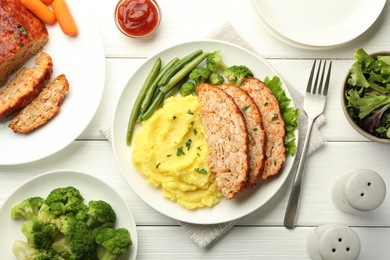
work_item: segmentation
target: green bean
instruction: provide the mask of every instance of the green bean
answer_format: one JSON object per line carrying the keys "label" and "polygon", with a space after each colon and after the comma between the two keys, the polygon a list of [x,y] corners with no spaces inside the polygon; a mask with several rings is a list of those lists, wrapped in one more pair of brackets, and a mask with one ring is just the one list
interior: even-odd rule
{"label": "green bean", "polygon": [[176,73],[165,86],[160,87],[160,90],[164,93],[166,93],[178,83],[185,77],[209,55],[209,52],[205,52],[198,56],[190,62],[186,64],[183,68]]}
{"label": "green bean", "polygon": [[140,110],[141,112],[142,113],[147,110],[148,107],[155,92],[155,91],[158,87],[158,83],[161,79],[173,66],[179,62],[179,58],[175,57],[177,58],[174,58],[163,67],[159,72],[157,76],[153,81],[148,89],[142,102]]}
{"label": "green bean", "polygon": [[164,93],[159,90],[156,96],[153,100],[152,102],[146,111],[141,115],[142,120],[146,120],[150,118],[153,114],[160,106],[164,97]]}
{"label": "green bean", "polygon": [[127,132],[126,137],[126,141],[127,145],[130,145],[131,143],[132,138],[136,122],[137,122],[138,115],[140,110],[141,104],[145,96],[147,90],[150,86],[153,81],[156,77],[160,69],[161,65],[161,59],[159,56],[154,63],[143,84],[137,96],[133,106],[131,112],[128,124]]}
{"label": "green bean", "polygon": [[181,85],[178,84],[176,85],[170,90],[166,93],[165,93],[164,97],[163,102],[168,98],[175,95],[179,92]]}
{"label": "green bean", "polygon": [[159,92],[161,92],[157,87],[153,93],[150,104],[149,105],[145,110],[146,111],[140,111],[138,117],[137,122],[142,122],[143,120],[142,116],[148,109],[156,98],[157,98]]}
{"label": "green bean", "polygon": [[185,83],[188,79],[188,77],[184,77],[182,80],[166,93],[165,92],[164,98],[162,102],[162,103],[168,98],[175,95],[177,93],[178,93],[183,83]]}
{"label": "green bean", "polygon": [[203,49],[199,49],[187,55],[180,60],[174,67],[170,69],[162,79],[158,82],[158,86],[161,87],[167,84],[168,84],[169,80],[182,68],[188,63],[192,61],[195,58],[203,53]]}

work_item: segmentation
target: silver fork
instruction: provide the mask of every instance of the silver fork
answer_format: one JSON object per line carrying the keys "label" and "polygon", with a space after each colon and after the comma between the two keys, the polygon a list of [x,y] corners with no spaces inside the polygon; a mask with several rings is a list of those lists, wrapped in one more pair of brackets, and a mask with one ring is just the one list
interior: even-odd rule
{"label": "silver fork", "polygon": [[299,160],[290,195],[285,215],[284,224],[286,228],[294,228],[297,214],[303,176],[306,157],[309,145],[311,132],[313,124],[316,118],[323,113],[325,107],[330,78],[332,62],[330,61],[327,72],[325,77],[326,64],[326,60],[321,68],[322,61],[320,60],[317,70],[315,79],[313,84],[313,79],[316,69],[316,60],[315,60],[310,74],[306,91],[304,102],[304,111],[308,118],[307,130],[304,142],[301,156]]}

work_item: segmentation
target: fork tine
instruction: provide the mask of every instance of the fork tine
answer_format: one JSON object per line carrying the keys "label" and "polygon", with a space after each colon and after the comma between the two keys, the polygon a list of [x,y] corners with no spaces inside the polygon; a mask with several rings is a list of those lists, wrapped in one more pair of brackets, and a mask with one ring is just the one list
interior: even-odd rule
{"label": "fork tine", "polygon": [[[320,82],[318,88],[318,92],[317,90],[316,94],[320,94],[320,95],[322,94],[323,82],[325,73],[326,63],[326,59],[324,62],[323,68],[322,66],[322,70]],[[321,67],[320,65],[318,69],[318,74],[320,73]],[[318,75],[317,76],[318,78]]]}
{"label": "fork tine", "polygon": [[309,78],[307,86],[306,91],[307,92],[311,93],[312,81],[315,69],[316,61],[315,59],[314,61],[311,72]]}
{"label": "fork tine", "polygon": [[[322,60],[320,60],[319,63],[316,76],[315,81],[313,88],[311,92],[312,94],[316,94],[317,93],[318,81],[320,73]],[[319,90],[320,92],[320,88],[321,88],[319,85]]]}
{"label": "fork tine", "polygon": [[[330,78],[332,63],[332,62],[331,60],[329,66],[327,76],[324,87],[323,95],[327,96],[325,95],[327,95],[329,86]],[[325,68],[324,69],[325,71]]]}

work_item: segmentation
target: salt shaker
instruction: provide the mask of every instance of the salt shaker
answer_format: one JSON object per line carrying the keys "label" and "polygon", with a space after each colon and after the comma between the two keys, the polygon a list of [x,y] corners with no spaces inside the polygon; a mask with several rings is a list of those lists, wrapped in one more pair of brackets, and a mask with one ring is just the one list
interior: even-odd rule
{"label": "salt shaker", "polygon": [[357,214],[374,209],[380,206],[384,200],[386,195],[386,186],[381,176],[374,171],[367,169],[360,169],[343,176],[338,179],[335,183],[332,190],[332,198],[333,202],[338,209],[346,213]]}
{"label": "salt shaker", "polygon": [[307,250],[313,260],[353,260],[357,259],[360,253],[361,245],[360,240],[357,234],[349,227],[344,225],[338,224],[326,224],[317,227],[309,233],[307,240]]}

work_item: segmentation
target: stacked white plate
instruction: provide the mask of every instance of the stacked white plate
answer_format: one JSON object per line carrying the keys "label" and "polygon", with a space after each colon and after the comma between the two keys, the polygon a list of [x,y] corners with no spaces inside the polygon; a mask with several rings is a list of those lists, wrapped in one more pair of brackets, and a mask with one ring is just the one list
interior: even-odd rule
{"label": "stacked white plate", "polygon": [[370,28],[377,19],[385,6],[386,0],[283,0],[253,0],[255,6],[259,14],[262,21],[269,32],[279,39],[287,43],[296,47],[311,49],[319,49],[335,47],[348,42],[356,38]]}

